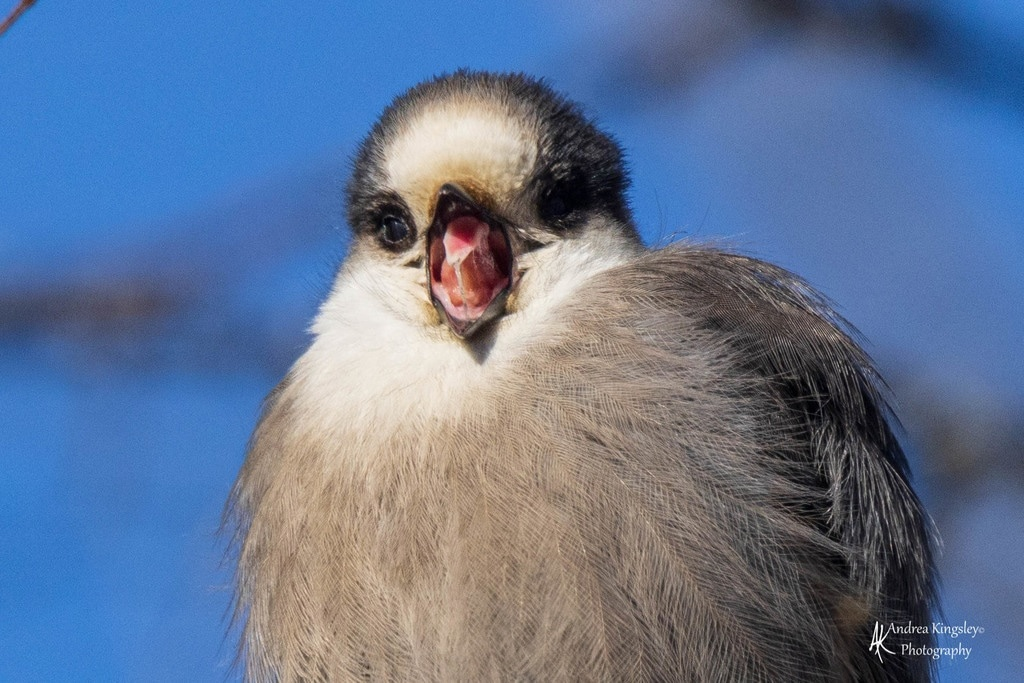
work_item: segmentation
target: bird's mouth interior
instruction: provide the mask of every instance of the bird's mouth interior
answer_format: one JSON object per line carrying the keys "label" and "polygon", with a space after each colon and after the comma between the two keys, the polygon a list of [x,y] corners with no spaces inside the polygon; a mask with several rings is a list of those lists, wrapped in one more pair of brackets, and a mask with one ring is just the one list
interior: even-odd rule
{"label": "bird's mouth interior", "polygon": [[428,268],[432,301],[458,336],[465,337],[501,312],[513,279],[513,256],[507,232],[501,222],[492,216],[458,187],[448,184],[440,189],[428,240]]}

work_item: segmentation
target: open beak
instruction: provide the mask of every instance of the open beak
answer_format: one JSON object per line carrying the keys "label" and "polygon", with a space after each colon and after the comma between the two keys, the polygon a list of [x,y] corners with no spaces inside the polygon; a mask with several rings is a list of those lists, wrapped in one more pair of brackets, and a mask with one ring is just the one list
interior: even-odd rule
{"label": "open beak", "polygon": [[505,302],[514,283],[514,258],[507,230],[501,222],[457,185],[445,184],[438,193],[433,220],[427,237],[427,267],[432,302],[455,334],[461,338],[468,337],[504,311]]}

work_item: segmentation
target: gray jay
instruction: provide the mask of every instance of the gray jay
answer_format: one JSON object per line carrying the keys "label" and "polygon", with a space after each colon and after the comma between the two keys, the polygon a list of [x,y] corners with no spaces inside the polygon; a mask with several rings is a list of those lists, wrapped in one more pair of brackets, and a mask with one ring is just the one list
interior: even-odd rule
{"label": "gray jay", "polygon": [[415,86],[387,108],[359,149],[346,196],[352,246],[312,326],[313,342],[268,398],[228,507],[237,547],[237,607],[244,672],[253,681],[424,680],[870,681],[929,679],[929,660],[899,654],[898,643],[928,644],[928,636],[891,634],[878,646],[879,627],[930,623],[933,583],[927,518],[912,489],[881,379],[838,315],[803,281],[778,266],[688,241],[656,250],[643,246],[631,216],[622,152],[574,103],[529,76],[462,71]]}

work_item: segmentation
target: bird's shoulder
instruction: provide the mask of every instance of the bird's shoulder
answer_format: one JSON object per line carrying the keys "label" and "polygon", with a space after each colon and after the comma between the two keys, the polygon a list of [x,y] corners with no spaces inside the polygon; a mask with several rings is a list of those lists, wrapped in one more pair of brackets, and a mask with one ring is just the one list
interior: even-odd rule
{"label": "bird's shoulder", "polygon": [[704,333],[729,350],[742,372],[757,375],[780,384],[800,385],[796,392],[827,397],[861,416],[865,410],[885,409],[885,389],[873,363],[860,344],[858,332],[835,309],[829,300],[803,279],[778,265],[711,245],[680,243],[640,254],[626,265],[603,274],[593,285],[597,298],[606,293],[621,300],[623,311],[631,311],[633,325],[645,326],[645,320],[656,317],[660,326]]}
{"label": "bird's shoulder", "polygon": [[876,462],[894,470],[903,479],[907,473],[905,458],[893,430],[898,423],[890,407],[889,390],[858,340],[859,334],[835,309],[828,299],[801,278],[780,266],[714,246],[684,243],[642,253],[627,264],[599,275],[590,286],[594,299],[616,300],[618,324],[634,327],[648,341],[678,355],[694,354],[694,347],[716,354],[715,373],[739,378],[765,401],[781,422],[798,426],[799,438],[807,444],[812,460],[836,460],[838,456],[822,452],[821,439],[864,443]]}

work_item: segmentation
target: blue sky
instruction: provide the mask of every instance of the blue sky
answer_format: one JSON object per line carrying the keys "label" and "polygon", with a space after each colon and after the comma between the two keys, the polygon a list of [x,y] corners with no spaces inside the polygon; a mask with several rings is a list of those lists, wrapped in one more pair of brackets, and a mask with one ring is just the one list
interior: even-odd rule
{"label": "blue sky", "polygon": [[538,4],[512,3],[482,7],[474,3],[282,3],[250,2],[94,3],[43,0],[26,13],[0,46],[0,184],[4,189],[2,255],[11,259],[13,249],[57,248],[66,242],[123,230],[148,219],[185,212],[245,182],[270,176],[349,149],[394,94],[430,74],[464,64],[493,69],[536,69],[557,40]]}

